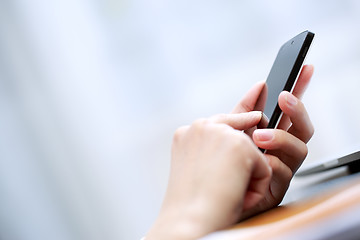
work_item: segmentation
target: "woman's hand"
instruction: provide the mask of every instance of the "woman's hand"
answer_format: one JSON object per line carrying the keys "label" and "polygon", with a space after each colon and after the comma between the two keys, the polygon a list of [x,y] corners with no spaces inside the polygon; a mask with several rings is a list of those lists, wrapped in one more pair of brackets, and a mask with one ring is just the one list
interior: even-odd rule
{"label": "woman's hand", "polygon": [[[306,144],[310,139],[314,133],[314,129],[306,110],[300,99],[304,92],[310,80],[313,73],[313,66],[305,66],[302,70],[292,95],[288,92],[282,92],[279,97],[279,105],[283,112],[283,116],[279,124],[277,129],[257,129],[253,128],[248,132],[256,145],[260,148],[267,150],[265,156],[267,157],[273,173],[272,178],[264,199],[253,208],[244,212],[243,217],[247,217],[266,210],[278,205],[282,200],[293,176],[306,157],[308,152]],[[253,110],[257,102],[264,83],[258,83],[247,93],[242,101],[234,109],[233,113],[246,112]]]}
{"label": "woman's hand", "polygon": [[240,131],[256,126],[262,118],[261,111],[235,114],[224,114],[205,119],[197,120],[190,126],[186,126],[178,129],[174,136],[172,151],[171,171],[167,191],[159,216],[146,238],[147,240],[156,239],[196,239],[206,234],[229,226],[237,222],[241,217],[243,212],[253,208],[265,197],[271,176],[271,170],[267,158],[258,149],[249,136]]}
{"label": "woman's hand", "polygon": [[[262,116],[261,112],[253,111],[265,83],[256,84],[236,107],[232,114],[224,114],[205,119],[197,120],[190,126],[185,126],[176,131],[173,142],[171,171],[166,195],[159,216],[147,236],[146,240],[157,239],[196,239],[206,234],[229,226],[244,218],[274,207],[280,203],[288,187],[293,175],[306,157],[307,153],[306,144],[313,134],[314,129],[304,106],[299,99],[302,95],[313,73],[313,66],[304,66],[294,90],[293,94],[286,92],[281,93],[279,97],[279,105],[284,114],[282,119],[277,129],[257,129],[261,124]],[[267,150],[264,155],[258,147]]]}

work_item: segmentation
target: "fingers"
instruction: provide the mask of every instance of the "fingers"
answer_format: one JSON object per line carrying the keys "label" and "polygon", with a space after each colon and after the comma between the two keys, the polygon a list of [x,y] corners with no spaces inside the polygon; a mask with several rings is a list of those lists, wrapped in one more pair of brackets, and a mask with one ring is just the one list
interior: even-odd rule
{"label": "fingers", "polygon": [[281,202],[288,188],[293,175],[293,174],[289,167],[283,163],[280,159],[275,156],[266,154],[265,155],[272,170],[272,174],[270,183],[268,186],[268,194],[255,206],[251,209],[245,210],[242,217],[245,219],[255,214],[276,206]]}
{"label": "fingers", "polygon": [[[288,117],[292,124],[288,132],[292,134],[300,139],[306,143],[310,140],[314,132],[314,128],[307,112],[303,103],[293,95],[287,92],[282,92],[279,97],[279,105],[285,115]],[[285,128],[283,124],[287,123],[283,122],[278,125],[281,130]]]}
{"label": "fingers", "polygon": [[[258,99],[262,90],[265,85],[265,82],[260,82],[256,84],[245,94],[245,95],[242,99],[235,107],[232,112],[233,113],[240,113],[244,112],[253,111],[258,101]],[[297,82],[295,88],[294,86],[293,94],[299,98],[301,98],[306,89],[306,88],[309,83],[314,70],[314,67],[311,65],[304,65],[301,71]]]}
{"label": "fingers", "polygon": [[263,114],[259,111],[254,111],[250,112],[241,113],[233,114],[222,114],[216,115],[210,118],[209,120],[214,122],[217,123],[223,123],[228,125],[235,129],[240,130],[245,130],[253,127],[257,125],[261,122],[262,122]]}
{"label": "fingers", "polygon": [[191,127],[187,125],[185,126],[179,127],[175,132],[173,138],[173,142],[176,143],[180,141],[181,141],[181,140],[184,135],[188,130]]}
{"label": "fingers", "polygon": [[269,187],[269,190],[273,199],[273,206],[274,206],[278,205],[281,201],[288,188],[288,187],[293,176],[293,171],[283,162],[278,158],[276,156],[270,155],[265,155],[268,159],[269,165],[271,166],[272,170],[272,180]]}
{"label": "fingers", "polygon": [[297,98],[301,99],[301,98],[307,87],[313,74],[314,70],[314,66],[312,65],[304,65],[301,71],[297,82],[295,87],[294,88],[293,93]]}
{"label": "fingers", "polygon": [[249,172],[252,173],[251,174],[245,196],[244,197],[243,210],[245,211],[257,205],[265,196],[268,189],[272,174],[272,169],[267,160],[267,158],[256,149],[255,145],[252,144],[246,147],[252,150],[251,164],[252,166]]}
{"label": "fingers", "polygon": [[[271,171],[269,170],[267,175],[266,175],[262,178],[254,178],[250,179],[250,181],[249,186],[245,194],[244,199],[243,207],[243,211],[245,211],[252,208],[258,204],[264,197],[266,194],[267,189],[268,189],[271,178]],[[259,169],[262,167],[258,168]],[[272,168],[267,168],[270,169]]]}
{"label": "fingers", "polygon": [[283,130],[273,129],[259,129],[254,131],[253,136],[253,140],[255,144],[262,149],[271,150],[266,152],[281,159],[285,165],[289,167],[294,174],[298,168],[307,155],[308,151],[306,144],[301,140],[295,136]]}
{"label": "fingers", "polygon": [[245,94],[245,95],[242,99],[235,107],[232,112],[233,113],[239,113],[248,112],[254,110],[254,108],[256,104],[262,90],[265,84],[265,82],[260,82],[256,84]]}
{"label": "fingers", "polygon": [[[251,112],[240,113],[234,114],[219,114],[214,116],[207,119],[199,119],[195,121],[192,125],[200,125],[208,123],[214,123],[225,124],[237,130],[246,130],[254,127],[267,121],[261,111],[253,111]],[[173,141],[178,141],[191,126],[184,126],[177,129],[174,135]]]}
{"label": "fingers", "polygon": [[[314,71],[314,67],[311,65],[304,65],[302,69],[297,82],[292,93],[295,96],[299,99],[301,99],[309,83]],[[278,126],[279,129],[282,129],[287,130],[291,123],[289,118],[287,116],[283,116],[285,117],[282,117],[280,122]],[[280,104],[280,97],[279,99],[279,106]]]}

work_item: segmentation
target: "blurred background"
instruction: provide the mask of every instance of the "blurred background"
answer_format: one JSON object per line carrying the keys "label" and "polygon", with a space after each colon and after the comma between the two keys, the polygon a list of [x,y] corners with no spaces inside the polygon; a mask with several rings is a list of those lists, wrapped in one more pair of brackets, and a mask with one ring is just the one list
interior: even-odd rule
{"label": "blurred background", "polygon": [[350,148],[360,148],[360,103],[359,99],[360,79],[360,2],[355,0],[233,1],[145,0],[54,0],[50,1],[32,0],[0,0],[0,239],[18,240],[27,239],[75,240],[140,239],[146,232],[157,215],[167,183],[172,135],[176,128],[199,118],[230,111],[252,85],[266,78],[280,46],[286,41],[306,29],[316,32],[315,41],[306,61],[315,65],[315,73],[304,100],[317,131],[309,144],[309,154],[305,164],[334,156]]}

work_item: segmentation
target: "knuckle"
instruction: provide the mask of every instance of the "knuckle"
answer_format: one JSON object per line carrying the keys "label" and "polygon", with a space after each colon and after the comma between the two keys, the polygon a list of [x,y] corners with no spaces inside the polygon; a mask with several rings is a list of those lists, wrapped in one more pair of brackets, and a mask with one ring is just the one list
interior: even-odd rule
{"label": "knuckle", "polygon": [[293,175],[293,172],[290,167],[283,162],[278,158],[274,156],[270,157],[269,158],[269,164],[271,167],[275,175],[280,176],[281,182],[279,182],[279,184],[288,182],[292,179]]}
{"label": "knuckle", "polygon": [[312,123],[310,123],[309,130],[309,137],[308,139],[309,141],[314,134],[315,132],[315,129]]}
{"label": "knuckle", "polygon": [[192,126],[199,127],[205,125],[209,122],[209,120],[205,118],[201,118],[196,120],[192,123]]}
{"label": "knuckle", "polygon": [[176,142],[180,141],[180,139],[184,136],[187,131],[189,127],[190,126],[183,126],[181,127],[180,127],[174,132],[173,141]]}
{"label": "knuckle", "polygon": [[299,99],[298,101],[297,108],[300,114],[301,113],[306,113],[307,112],[304,102]]}
{"label": "knuckle", "polygon": [[253,146],[252,141],[249,136],[243,133],[239,134],[238,135],[238,139],[237,139],[235,147],[242,148],[249,148]]}
{"label": "knuckle", "polygon": [[213,116],[209,119],[215,122],[217,122],[225,119],[226,118],[226,114],[217,114]]}
{"label": "knuckle", "polygon": [[302,151],[303,155],[302,153],[302,159],[305,159],[308,154],[308,148],[306,144],[304,143],[302,147]]}
{"label": "knuckle", "polygon": [[302,103],[304,102],[299,99],[298,100],[298,104],[299,106],[302,110],[306,110],[305,105],[306,104]]}
{"label": "knuckle", "polygon": [[285,182],[290,182],[293,177],[294,173],[289,167],[285,165],[284,169],[283,170],[283,175]]}
{"label": "knuckle", "polygon": [[293,175],[294,175],[301,165],[305,159],[308,154],[308,148],[306,144],[304,143],[303,143],[300,148],[300,153],[296,158],[294,162],[294,163],[291,168],[292,168],[292,171]]}
{"label": "knuckle", "polygon": [[202,135],[206,132],[208,131],[209,127],[210,120],[205,118],[201,118],[196,120],[195,120],[190,127],[190,132],[191,130],[192,134],[198,135]]}

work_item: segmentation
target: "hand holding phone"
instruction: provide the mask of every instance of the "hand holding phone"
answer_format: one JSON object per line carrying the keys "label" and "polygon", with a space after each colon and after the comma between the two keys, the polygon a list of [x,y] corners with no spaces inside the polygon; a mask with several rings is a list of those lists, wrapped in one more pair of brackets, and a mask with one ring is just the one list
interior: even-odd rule
{"label": "hand holding phone", "polygon": [[279,94],[283,91],[287,91],[291,92],[296,83],[300,71],[315,34],[309,31],[304,31],[282,45],[278,53],[267,79],[264,87],[255,106],[255,110],[263,111],[269,121],[266,127],[269,128],[276,128],[280,121],[282,114],[282,112],[278,104],[278,100]]}

